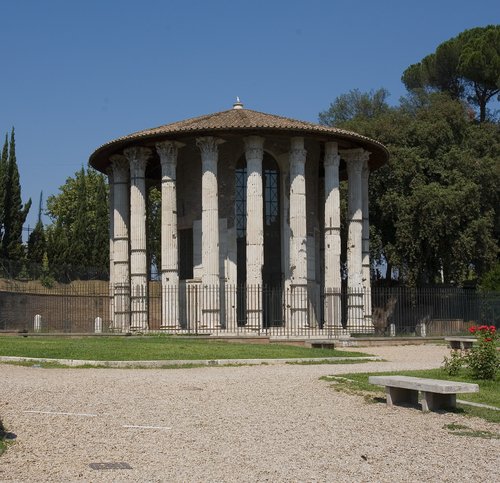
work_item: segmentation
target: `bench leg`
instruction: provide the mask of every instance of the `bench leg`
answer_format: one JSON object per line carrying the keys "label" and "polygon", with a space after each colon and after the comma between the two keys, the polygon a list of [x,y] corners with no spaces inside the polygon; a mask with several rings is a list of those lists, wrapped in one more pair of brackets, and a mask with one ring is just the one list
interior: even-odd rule
{"label": "bench leg", "polygon": [[418,405],[418,391],[407,389],[386,386],[386,392],[387,406],[392,407],[394,404],[405,403],[413,405]]}
{"label": "bench leg", "polygon": [[427,392],[422,391],[422,411],[426,412],[429,411],[433,411],[441,409],[452,409],[456,408],[456,394],[442,394]]}

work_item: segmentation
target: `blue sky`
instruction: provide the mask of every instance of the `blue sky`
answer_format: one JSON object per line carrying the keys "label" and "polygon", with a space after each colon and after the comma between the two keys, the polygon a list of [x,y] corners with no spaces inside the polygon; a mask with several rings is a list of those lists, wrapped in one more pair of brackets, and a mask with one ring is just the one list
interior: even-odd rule
{"label": "blue sky", "polygon": [[390,91],[392,104],[405,92],[400,77],[405,68],[435,50],[437,45],[468,28],[500,23],[500,5],[498,1],[482,0],[357,1],[335,0],[256,0],[250,1],[202,0],[99,0],[0,0],[1,23],[0,32],[0,135],[16,127],[16,151],[21,178],[23,199],[32,198],[33,204],[27,223],[33,226],[36,221],[39,194],[55,194],[66,179],[87,162],[90,154],[100,145],[116,137],[138,130],[230,108],[238,95],[248,108],[314,122],[337,96],[355,88],[365,91],[385,87]]}

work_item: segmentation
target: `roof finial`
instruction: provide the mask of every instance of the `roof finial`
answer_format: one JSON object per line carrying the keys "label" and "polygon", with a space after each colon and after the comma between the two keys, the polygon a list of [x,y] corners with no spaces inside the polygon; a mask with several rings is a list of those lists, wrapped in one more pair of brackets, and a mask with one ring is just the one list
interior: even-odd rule
{"label": "roof finial", "polygon": [[233,109],[243,109],[243,103],[241,102],[239,97],[237,95],[236,100],[236,101],[233,105]]}

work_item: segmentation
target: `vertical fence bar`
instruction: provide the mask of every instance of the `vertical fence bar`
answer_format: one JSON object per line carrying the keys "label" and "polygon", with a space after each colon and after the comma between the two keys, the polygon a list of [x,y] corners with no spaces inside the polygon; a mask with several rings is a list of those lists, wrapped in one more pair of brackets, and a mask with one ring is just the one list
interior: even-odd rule
{"label": "vertical fence bar", "polygon": [[[192,333],[235,334],[261,333],[282,337],[338,337],[342,332],[342,301],[346,301],[355,289],[334,291],[313,283],[306,286],[251,286],[245,287],[227,284],[223,287],[213,286],[206,287],[197,282],[181,282],[178,287],[161,287],[153,282],[148,294],[148,317],[150,330],[158,330],[163,316],[170,317],[173,309],[169,304],[162,306],[163,300],[174,299],[178,301],[178,324],[170,329],[172,333]],[[378,287],[374,285],[370,293],[362,292],[355,294],[359,300],[358,312],[353,312],[353,304],[349,306],[350,313],[361,323],[348,325],[349,332],[369,335],[370,331],[363,317],[362,308],[368,297],[372,303],[372,334],[388,336],[395,331],[398,335],[422,333],[423,323],[428,336],[464,333],[470,324],[500,325],[500,293],[482,293],[470,289],[433,287],[435,288]],[[35,330],[34,315],[42,316],[44,332],[95,332],[97,318],[101,318],[101,331],[129,331],[130,312],[126,304],[130,296],[128,285],[119,284],[109,287],[104,284],[97,289],[91,284],[80,282],[76,285],[59,285],[50,289],[43,287],[0,290],[0,330]],[[224,308],[211,314],[215,323],[212,328],[200,324],[203,304]],[[248,307],[254,307],[261,312],[261,325],[252,328],[248,323]],[[304,300],[306,304],[303,311],[297,310]],[[377,321],[380,316],[385,318],[378,327]],[[115,294],[109,303],[109,293]],[[231,323],[231,310],[235,317]],[[145,297],[141,291],[139,298]]]}

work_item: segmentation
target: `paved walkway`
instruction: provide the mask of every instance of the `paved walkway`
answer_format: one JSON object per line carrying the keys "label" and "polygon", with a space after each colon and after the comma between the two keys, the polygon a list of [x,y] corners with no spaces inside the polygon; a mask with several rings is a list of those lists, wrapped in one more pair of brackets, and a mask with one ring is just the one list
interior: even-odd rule
{"label": "paved walkway", "polygon": [[[190,369],[48,369],[0,365],[0,415],[8,429],[18,435],[17,442],[0,459],[0,481],[339,481],[499,481],[500,440],[461,437],[449,433],[444,425],[452,423],[464,424],[474,429],[500,432],[500,426],[450,413],[426,414],[411,408],[388,408],[382,403],[368,404],[362,397],[335,392],[320,376],[356,372],[438,367],[447,349],[443,346],[408,346],[362,349],[388,361],[346,365],[209,367]],[[96,463],[114,463],[115,469],[104,469]]]}

